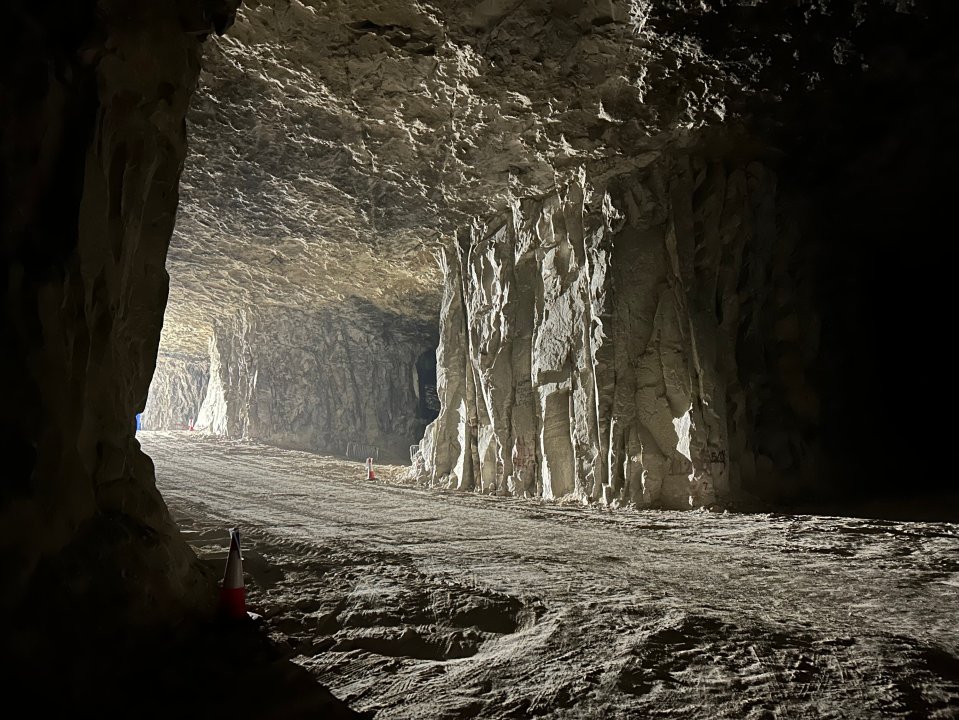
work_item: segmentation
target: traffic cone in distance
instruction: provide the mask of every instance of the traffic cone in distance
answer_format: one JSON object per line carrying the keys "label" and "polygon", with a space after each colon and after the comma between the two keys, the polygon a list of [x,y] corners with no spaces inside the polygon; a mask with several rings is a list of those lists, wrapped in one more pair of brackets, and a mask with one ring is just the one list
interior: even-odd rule
{"label": "traffic cone in distance", "polygon": [[366,463],[367,470],[368,474],[368,480],[376,480],[375,475],[373,469],[373,458],[368,456]]}
{"label": "traffic cone in distance", "polygon": [[240,535],[237,527],[230,530],[231,540],[230,549],[223,579],[220,597],[220,608],[223,615],[231,619],[243,619],[247,617],[245,606],[245,592],[242,567],[242,558],[240,548]]}

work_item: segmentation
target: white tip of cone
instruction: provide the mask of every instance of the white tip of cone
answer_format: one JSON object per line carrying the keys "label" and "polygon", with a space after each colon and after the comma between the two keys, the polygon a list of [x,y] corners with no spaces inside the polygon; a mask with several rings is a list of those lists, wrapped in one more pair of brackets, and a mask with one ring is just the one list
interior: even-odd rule
{"label": "white tip of cone", "polygon": [[245,585],[243,584],[242,557],[240,547],[240,535],[237,528],[231,528],[230,532],[231,538],[230,548],[223,580],[223,588],[228,589],[241,588]]}

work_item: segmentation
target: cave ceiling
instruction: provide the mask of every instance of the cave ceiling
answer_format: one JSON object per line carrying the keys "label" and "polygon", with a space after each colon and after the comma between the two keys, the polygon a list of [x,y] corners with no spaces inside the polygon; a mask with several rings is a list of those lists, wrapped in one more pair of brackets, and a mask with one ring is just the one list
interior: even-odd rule
{"label": "cave ceiling", "polygon": [[340,308],[344,313],[380,310],[434,325],[442,288],[433,252],[471,219],[502,211],[518,198],[543,195],[565,176],[586,167],[594,183],[645,166],[666,146],[681,147],[707,127],[733,124],[737,99],[754,92],[769,55],[728,59],[709,54],[695,35],[678,31],[670,19],[708,14],[707,3],[625,0],[487,0],[483,2],[383,0],[247,0],[229,34],[209,41],[198,89],[188,120],[190,150],[181,183],[179,216],[168,259],[171,289],[161,350],[169,354],[203,355],[212,322],[235,306],[276,305],[303,309]]}

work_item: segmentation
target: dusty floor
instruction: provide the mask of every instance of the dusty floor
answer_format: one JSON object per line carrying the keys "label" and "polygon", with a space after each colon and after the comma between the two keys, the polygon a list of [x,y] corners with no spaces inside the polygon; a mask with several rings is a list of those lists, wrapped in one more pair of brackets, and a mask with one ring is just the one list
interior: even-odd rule
{"label": "dusty floor", "polygon": [[356,709],[377,711],[376,718],[959,718],[959,525],[805,516],[623,511],[618,512],[433,491],[368,481],[361,463],[206,438],[194,433],[139,433],[140,440],[157,465],[158,485],[200,555],[221,569],[232,524],[243,530],[250,605],[264,614],[270,634],[289,648],[290,656]]}

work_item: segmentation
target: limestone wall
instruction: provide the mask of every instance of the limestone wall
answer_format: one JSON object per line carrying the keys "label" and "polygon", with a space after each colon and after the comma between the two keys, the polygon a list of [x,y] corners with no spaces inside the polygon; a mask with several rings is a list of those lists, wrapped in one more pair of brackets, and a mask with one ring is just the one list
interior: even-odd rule
{"label": "limestone wall", "polygon": [[245,437],[284,447],[359,455],[373,451],[379,458],[401,462],[409,459],[409,447],[421,438],[427,421],[421,417],[416,383],[418,358],[436,344],[430,328],[385,315],[324,312],[311,315],[287,308],[247,308],[217,324],[210,345],[211,378],[197,423],[197,430],[233,437]]}
{"label": "limestone wall", "polygon": [[161,353],[158,358],[147,401],[141,420],[141,427],[145,430],[183,430],[188,428],[191,420],[197,418],[201,404],[206,395],[206,391],[209,378],[209,359],[167,355]]}
{"label": "limestone wall", "polygon": [[558,498],[568,496],[609,503],[686,509],[729,501],[746,493],[784,497],[812,479],[818,448],[800,439],[816,431],[818,399],[807,372],[815,356],[798,348],[815,348],[818,326],[810,301],[794,279],[804,266],[789,230],[776,229],[776,177],[761,165],[663,156],[644,170],[596,189],[582,172],[572,177],[554,195],[515,203],[511,214],[463,231],[446,257],[439,358],[441,415],[427,432],[416,472],[423,482],[493,493]]}

